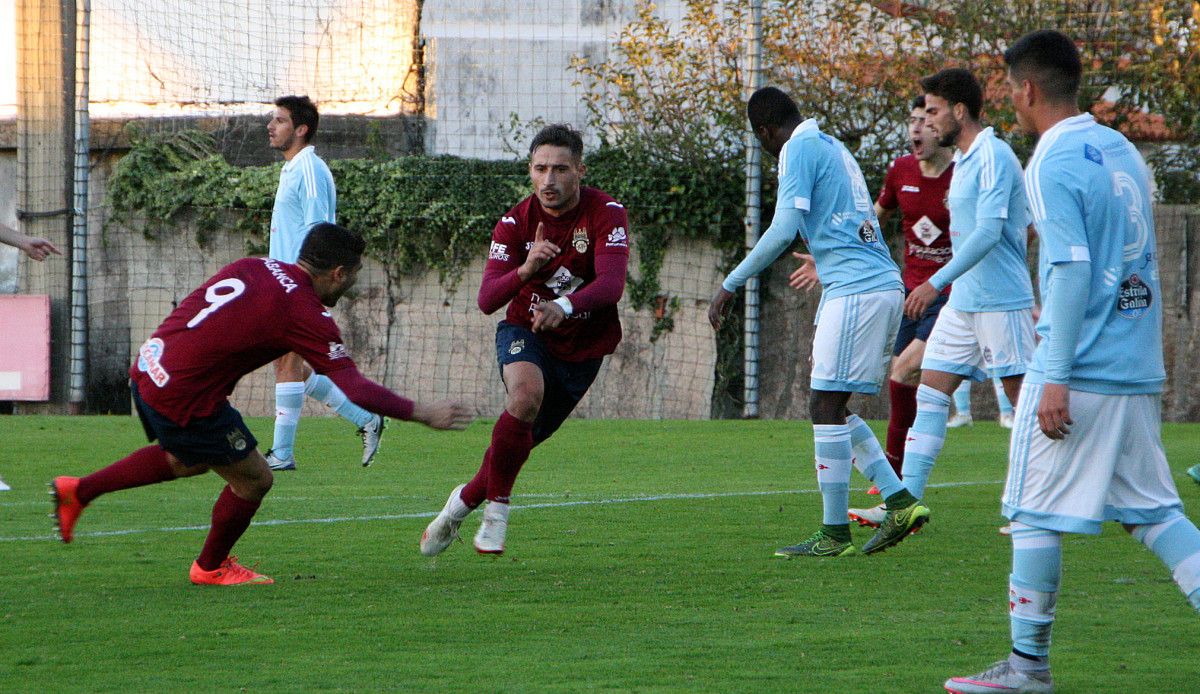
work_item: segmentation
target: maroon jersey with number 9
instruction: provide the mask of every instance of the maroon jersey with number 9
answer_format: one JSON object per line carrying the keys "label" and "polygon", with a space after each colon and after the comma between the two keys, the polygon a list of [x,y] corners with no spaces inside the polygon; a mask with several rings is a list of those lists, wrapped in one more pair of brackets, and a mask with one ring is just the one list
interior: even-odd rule
{"label": "maroon jersey with number 9", "polygon": [[317,373],[326,374],[354,366],[334,320],[315,293],[309,275],[296,266],[267,258],[244,258],[225,267],[180,302],[142,347],[129,373],[137,385],[140,397],[159,413],[183,427],[194,418],[208,416],[227,399],[241,377],[292,351],[298,353]]}

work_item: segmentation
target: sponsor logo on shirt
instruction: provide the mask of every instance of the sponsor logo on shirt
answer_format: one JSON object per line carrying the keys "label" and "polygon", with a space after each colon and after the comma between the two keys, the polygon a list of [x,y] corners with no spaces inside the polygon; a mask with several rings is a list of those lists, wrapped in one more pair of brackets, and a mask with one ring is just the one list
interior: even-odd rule
{"label": "sponsor logo on shirt", "polygon": [[621,209],[624,209],[623,205],[614,201],[606,202],[606,206],[613,207]]}
{"label": "sponsor logo on shirt", "polygon": [[901,186],[901,192],[908,193],[919,193],[921,189],[917,186],[909,185],[906,184]]}
{"label": "sponsor logo on shirt", "polygon": [[138,367],[140,371],[146,373],[153,383],[160,388],[164,387],[170,379],[170,375],[162,366],[160,361],[166,347],[160,338],[150,338],[139,349]]}
{"label": "sponsor logo on shirt", "polygon": [[513,225],[515,226],[517,222],[515,218],[510,216],[502,216],[501,223]]}
{"label": "sponsor logo on shirt", "polygon": [[263,258],[264,263],[267,268],[285,290],[285,293],[290,293],[299,286],[296,283],[284,270],[277,261],[271,258]]}
{"label": "sponsor logo on shirt", "polygon": [[584,228],[575,229],[573,232],[573,239],[572,244],[577,252],[581,254],[587,251],[589,242],[587,230],[585,226]]}
{"label": "sponsor logo on shirt", "polygon": [[1085,159],[1089,160],[1099,165],[1103,165],[1103,156],[1099,149],[1090,144],[1085,144],[1084,153]]}
{"label": "sponsor logo on shirt", "polygon": [[952,247],[949,246],[937,247],[926,246],[910,242],[906,244],[907,251],[905,255],[920,259],[934,262],[944,265],[952,258]]}
{"label": "sponsor logo on shirt", "polygon": [[517,339],[510,343],[509,350],[509,354],[514,355],[518,354],[523,351],[525,343],[525,339]]}
{"label": "sponsor logo on shirt", "polygon": [[570,294],[583,284],[583,279],[575,276],[564,266],[560,266],[549,280],[544,284],[553,291],[558,296],[565,296]]}
{"label": "sponsor logo on shirt", "polygon": [[607,239],[606,247],[628,247],[628,239],[626,231],[623,227],[616,227],[608,234]]}
{"label": "sponsor logo on shirt", "polygon": [[328,357],[331,360],[335,360],[349,357],[348,351],[345,345],[341,343],[329,342],[328,344],[329,348]]}
{"label": "sponsor logo on shirt", "polygon": [[1123,317],[1133,319],[1139,317],[1149,309],[1152,303],[1152,294],[1150,289],[1141,279],[1138,274],[1134,274],[1120,284],[1117,302],[1117,313]]}
{"label": "sponsor logo on shirt", "polygon": [[510,261],[510,256],[508,252],[507,244],[503,244],[493,241],[490,248],[489,255],[489,259],[495,260],[506,261]]}
{"label": "sponsor logo on shirt", "polygon": [[858,233],[861,239],[864,243],[871,244],[875,243],[879,239],[873,224],[871,224],[870,220],[865,220],[859,228]]}
{"label": "sponsor logo on shirt", "polygon": [[943,231],[926,216],[924,215],[912,225],[912,230],[915,236],[923,243],[927,246],[942,235]]}

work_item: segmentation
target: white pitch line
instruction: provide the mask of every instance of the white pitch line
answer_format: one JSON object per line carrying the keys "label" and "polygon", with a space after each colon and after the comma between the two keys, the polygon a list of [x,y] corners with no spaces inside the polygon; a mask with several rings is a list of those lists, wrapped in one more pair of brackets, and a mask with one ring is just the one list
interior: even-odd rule
{"label": "white pitch line", "polygon": [[[664,494],[598,499],[513,505],[511,510],[527,510],[664,501],[772,496],[795,494],[819,494],[819,489],[799,489],[793,490]],[[415,512],[411,513],[300,519],[274,519],[251,522],[251,527],[303,524],[323,524],[428,518],[435,516],[438,512]],[[123,536],[156,532],[201,531],[209,529],[207,525],[200,525],[159,527],[75,533],[75,537],[104,537]],[[977,482],[954,482],[931,484],[926,488],[948,488],[1004,484],[1003,480]],[[0,542],[37,541],[58,540],[57,534],[36,536],[0,536]]]}

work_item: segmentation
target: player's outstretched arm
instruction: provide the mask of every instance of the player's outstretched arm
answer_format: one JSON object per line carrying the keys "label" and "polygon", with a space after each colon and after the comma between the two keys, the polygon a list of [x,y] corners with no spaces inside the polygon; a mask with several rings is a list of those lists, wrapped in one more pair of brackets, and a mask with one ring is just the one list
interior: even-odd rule
{"label": "player's outstretched arm", "polygon": [[462,403],[446,400],[430,404],[416,403],[365,377],[354,366],[330,372],[326,374],[346,395],[351,401],[370,412],[405,421],[416,421],[436,429],[464,429],[475,417]]}
{"label": "player's outstretched arm", "polygon": [[29,236],[0,223],[0,242],[17,248],[22,251],[30,258],[37,261],[42,261],[51,254],[62,255],[61,251],[47,239]]}
{"label": "player's outstretched arm", "polygon": [[443,400],[430,404],[414,403],[413,412],[413,420],[435,429],[446,430],[463,430],[473,421],[474,415],[465,405],[451,400]]}

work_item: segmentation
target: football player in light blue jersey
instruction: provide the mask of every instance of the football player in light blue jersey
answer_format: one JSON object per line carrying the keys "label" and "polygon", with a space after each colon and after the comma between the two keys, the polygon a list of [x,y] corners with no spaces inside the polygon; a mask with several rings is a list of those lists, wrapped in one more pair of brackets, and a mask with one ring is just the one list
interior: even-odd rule
{"label": "football player in light blue jersey", "polygon": [[867,187],[856,160],[839,140],[821,131],[813,119],[802,121],[796,103],[781,90],[769,86],[753,93],[746,108],[752,129],[765,150],[778,158],[779,193],[772,223],[751,252],[723,282],[711,302],[708,319],[717,330],[735,291],[779,256],[800,235],[812,255],[824,291],[814,334],[810,408],[814,431],[817,475],[823,501],[823,526],[803,542],[777,550],[776,556],[845,556],[859,552],[853,544],[847,517],[851,471],[855,466],[877,485],[884,497],[895,532],[892,542],[862,549],[868,553],[888,548],[922,525],[930,514],[904,487],[886,459],[882,448],[867,424],[846,408],[852,393],[877,394],[883,380],[898,327],[903,296],[899,271],[883,241]]}
{"label": "football player in light blue jersey", "polygon": [[1005,53],[1012,98],[1020,125],[1041,137],[1024,175],[1035,226],[1041,238],[1039,270],[1043,310],[1037,327],[1041,337],[1017,406],[1002,510],[1012,521],[1013,558],[1008,593],[1013,653],[982,673],[947,680],[946,690],[959,693],[1053,692],[1048,656],[1061,573],[1062,533],[1099,534],[1102,521],[1118,521],[1164,562],[1193,606],[1200,611],[1200,531],[1184,514],[1161,443],[1160,397],[1164,377],[1161,334],[1162,316],[1149,171],[1127,138],[1079,112],[1077,101],[1082,69],[1075,43],[1059,32],[1043,30],[1023,36]]}
{"label": "football player in light blue jersey", "polygon": [[919,317],[945,286],[953,282],[953,290],[928,339],[917,396],[917,414],[906,441],[902,474],[906,487],[916,498],[924,498],[927,482],[945,441],[951,396],[964,379],[1000,378],[1010,402],[1016,403],[1026,364],[1033,351],[1032,288],[1026,263],[1026,238],[1029,222],[1020,165],[1010,147],[979,122],[984,92],[975,77],[964,69],[950,68],[920,80],[926,99],[926,124],[938,138],[938,145],[956,147],[955,172],[947,195],[954,258],[923,284],[910,291],[905,303],[905,316]]}
{"label": "football player in light blue jersey", "polygon": [[[269,252],[269,257],[288,263],[297,262],[300,249],[312,225],[321,222],[336,222],[336,189],[329,167],[316,154],[310,142],[317,131],[319,115],[315,105],[307,96],[286,96],[278,99],[267,127],[270,146],[282,153],[285,159],[272,211]],[[369,465],[378,449],[385,421],[382,416],[369,412],[350,401],[331,380],[312,371],[297,354],[291,353],[275,361],[276,389],[276,416],[272,450],[266,456],[272,470],[295,470],[296,466],[293,448],[305,394],[321,401],[357,426],[364,445],[362,465]]]}

